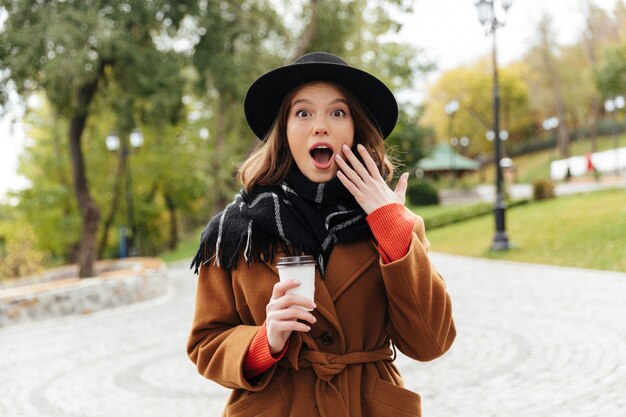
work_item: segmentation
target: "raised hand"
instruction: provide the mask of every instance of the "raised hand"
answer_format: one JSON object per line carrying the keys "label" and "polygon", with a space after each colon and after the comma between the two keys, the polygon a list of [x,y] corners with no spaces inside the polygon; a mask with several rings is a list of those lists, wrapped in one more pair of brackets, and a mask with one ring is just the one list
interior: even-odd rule
{"label": "raised hand", "polygon": [[360,162],[348,146],[344,144],[342,147],[342,151],[350,165],[338,154],[335,156],[336,162],[340,170],[336,173],[339,179],[355,198],[357,202],[363,209],[368,214],[385,205],[393,203],[398,203],[404,205],[408,181],[409,173],[402,174],[395,189],[391,189],[382,177],[373,159],[365,147],[360,144],[357,145],[357,149],[366,166]]}
{"label": "raised hand", "polygon": [[310,313],[297,306],[308,308],[316,308],[315,303],[307,298],[296,294],[286,293],[287,290],[294,288],[301,284],[297,281],[293,280],[291,281],[279,282],[274,285],[272,296],[266,308],[266,327],[269,347],[272,355],[282,351],[286,342],[293,331],[309,332],[310,328],[307,324],[296,321],[299,319],[308,322],[312,324],[316,322],[316,318]]}

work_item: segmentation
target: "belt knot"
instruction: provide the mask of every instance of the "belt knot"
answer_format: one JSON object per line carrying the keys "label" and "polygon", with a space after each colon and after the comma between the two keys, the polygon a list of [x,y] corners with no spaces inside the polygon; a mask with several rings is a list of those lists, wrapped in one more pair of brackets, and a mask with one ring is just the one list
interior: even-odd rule
{"label": "belt knot", "polygon": [[[311,367],[315,373],[317,377],[315,388],[315,397],[321,417],[350,417],[347,408],[339,390],[330,382],[333,377],[341,373],[348,365],[368,363],[384,360],[392,361],[392,352],[388,345],[376,350],[365,352],[353,352],[345,354],[335,354],[312,350],[304,350],[300,352],[298,363],[299,368]],[[331,403],[333,408],[329,410]]]}

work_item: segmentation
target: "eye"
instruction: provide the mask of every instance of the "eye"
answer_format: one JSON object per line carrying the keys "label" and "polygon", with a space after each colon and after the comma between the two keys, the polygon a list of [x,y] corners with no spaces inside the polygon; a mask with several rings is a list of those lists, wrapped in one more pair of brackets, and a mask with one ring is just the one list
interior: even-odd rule
{"label": "eye", "polygon": [[346,113],[344,110],[340,109],[336,109],[331,112],[331,115],[334,117],[343,117],[347,114]]}
{"label": "eye", "polygon": [[307,110],[303,109],[296,111],[295,115],[298,117],[303,118],[309,116],[310,116],[310,114]]}

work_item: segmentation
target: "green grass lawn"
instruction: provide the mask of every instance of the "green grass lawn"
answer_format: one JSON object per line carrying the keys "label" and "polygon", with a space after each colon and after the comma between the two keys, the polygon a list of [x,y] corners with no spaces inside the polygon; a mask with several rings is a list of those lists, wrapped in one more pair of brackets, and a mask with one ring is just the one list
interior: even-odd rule
{"label": "green grass lawn", "polygon": [[427,231],[432,250],[469,256],[484,257],[547,264],[619,271],[626,272],[626,190],[612,190],[565,197],[532,203],[507,210],[507,232],[510,240],[517,248],[507,252],[493,253],[489,251],[494,232],[494,221],[492,215],[482,217]]}

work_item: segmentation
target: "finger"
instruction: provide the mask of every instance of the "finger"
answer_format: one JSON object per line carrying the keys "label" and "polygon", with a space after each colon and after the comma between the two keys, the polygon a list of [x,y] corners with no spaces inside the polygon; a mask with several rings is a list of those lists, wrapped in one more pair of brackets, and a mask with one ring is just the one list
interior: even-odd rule
{"label": "finger", "polygon": [[367,170],[363,165],[360,160],[356,157],[352,151],[345,143],[342,147],[342,151],[350,163],[354,171],[358,174],[360,179],[364,180],[371,176]]}
{"label": "finger", "polygon": [[337,173],[337,177],[346,188],[355,198],[359,196],[360,196],[360,191],[356,185],[352,182],[350,180],[342,171],[338,171]]}
{"label": "finger", "polygon": [[308,298],[301,295],[287,293],[282,296],[278,298],[271,301],[272,310],[288,308],[292,306],[299,306],[305,308],[315,308],[316,306],[314,302]]}
{"label": "finger", "polygon": [[407,172],[403,174],[402,174],[398,182],[394,191],[395,194],[404,201],[405,199],[406,192],[408,187],[408,183],[409,173]]}
{"label": "finger", "polygon": [[297,307],[293,307],[284,309],[272,311],[268,312],[267,319],[269,321],[295,321],[300,320],[308,322],[312,324],[316,322],[317,320],[315,316],[309,312]]}
{"label": "finger", "polygon": [[375,179],[382,178],[374,160],[371,155],[363,145],[359,144],[358,143],[357,148],[365,164],[370,175]]}
{"label": "finger", "polygon": [[307,324],[296,321],[277,321],[271,323],[271,327],[269,323],[267,324],[268,338],[270,332],[278,333],[295,331],[306,332],[310,331],[311,327]]}
{"label": "finger", "polygon": [[351,174],[349,173],[355,173],[353,174],[357,175],[349,164],[344,160],[340,154],[335,154],[335,160],[341,172],[342,171],[347,177]]}
{"label": "finger", "polygon": [[353,168],[345,162],[338,153],[335,157],[339,168],[342,173],[347,179],[359,188],[363,187],[364,185],[363,181],[357,172],[355,172]]}
{"label": "finger", "polygon": [[292,288],[294,288],[300,285],[300,282],[296,280],[289,280],[287,281],[279,281],[274,285],[272,294],[271,299],[277,299],[285,295],[286,291]]}

